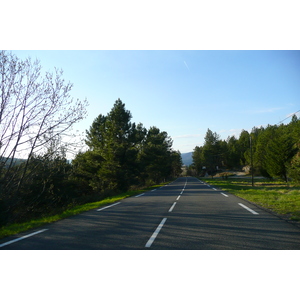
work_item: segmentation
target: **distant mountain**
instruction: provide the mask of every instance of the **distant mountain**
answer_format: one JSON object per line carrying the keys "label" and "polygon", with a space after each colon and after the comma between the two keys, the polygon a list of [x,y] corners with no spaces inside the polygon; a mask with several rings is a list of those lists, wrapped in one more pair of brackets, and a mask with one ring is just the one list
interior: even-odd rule
{"label": "distant mountain", "polygon": [[186,153],[182,153],[181,155],[183,164],[187,166],[191,165],[193,161],[192,158],[192,153],[194,152],[190,152]]}
{"label": "distant mountain", "polygon": [[[26,161],[26,159],[24,159],[14,158],[13,163],[13,164],[11,165],[16,166]],[[0,157],[0,162],[3,161],[7,162],[5,163],[5,167],[8,167],[9,166],[11,162],[11,158]]]}

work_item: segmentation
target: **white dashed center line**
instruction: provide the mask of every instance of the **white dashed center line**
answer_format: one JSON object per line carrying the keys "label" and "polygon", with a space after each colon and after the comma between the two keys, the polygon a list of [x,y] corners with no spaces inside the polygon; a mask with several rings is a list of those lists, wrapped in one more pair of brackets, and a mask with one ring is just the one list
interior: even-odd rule
{"label": "white dashed center line", "polygon": [[168,218],[164,218],[158,226],[155,231],[152,235],[148,241],[145,246],[147,248],[151,247],[152,244],[160,231],[167,219]]}
{"label": "white dashed center line", "polygon": [[175,206],[177,202],[174,202],[170,209],[169,208],[169,212],[173,212],[172,211]]}

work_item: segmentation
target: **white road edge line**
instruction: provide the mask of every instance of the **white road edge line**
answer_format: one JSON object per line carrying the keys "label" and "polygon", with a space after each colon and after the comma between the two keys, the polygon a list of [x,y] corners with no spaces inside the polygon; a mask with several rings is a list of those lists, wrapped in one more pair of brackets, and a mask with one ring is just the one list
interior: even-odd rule
{"label": "white road edge line", "polygon": [[100,211],[108,208],[116,205],[121,203],[122,202],[117,202],[117,203],[107,206],[103,208],[97,209],[97,211]]}
{"label": "white road edge line", "polygon": [[229,196],[223,193],[221,193],[223,196],[228,197],[229,197]]}
{"label": "white road edge line", "polygon": [[169,212],[173,212],[172,211],[175,206],[177,202],[174,202],[170,209],[169,208]]}
{"label": "white road edge line", "polygon": [[168,218],[164,218],[158,226],[155,231],[150,238],[146,244],[145,247],[149,248],[149,246],[150,248],[152,244],[157,236],[159,232],[163,226],[167,219]]}
{"label": "white road edge line", "polygon": [[246,206],[241,203],[237,203],[244,208],[249,211],[253,214],[259,215],[258,214],[260,213],[258,213]]}
{"label": "white road edge line", "polygon": [[143,194],[140,194],[134,197],[139,197],[145,194],[146,193],[141,193]]}
{"label": "white road edge line", "polygon": [[10,241],[2,244],[0,244],[0,248],[16,242],[30,237],[37,234],[41,233],[49,229],[42,229],[44,230],[40,230],[27,235],[16,239]]}

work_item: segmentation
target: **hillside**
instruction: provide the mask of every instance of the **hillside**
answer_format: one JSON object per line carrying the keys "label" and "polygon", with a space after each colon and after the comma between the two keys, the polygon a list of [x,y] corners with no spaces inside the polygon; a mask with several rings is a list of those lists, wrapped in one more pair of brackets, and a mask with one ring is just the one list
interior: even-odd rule
{"label": "hillside", "polygon": [[187,166],[191,165],[193,161],[192,158],[192,153],[194,152],[190,152],[186,153],[182,153],[181,155],[183,164]]}
{"label": "hillside", "polygon": [[[16,166],[26,161],[26,159],[14,158],[13,165],[14,166]],[[11,158],[0,157],[0,163],[1,161],[5,162],[5,166],[9,166],[11,162]]]}

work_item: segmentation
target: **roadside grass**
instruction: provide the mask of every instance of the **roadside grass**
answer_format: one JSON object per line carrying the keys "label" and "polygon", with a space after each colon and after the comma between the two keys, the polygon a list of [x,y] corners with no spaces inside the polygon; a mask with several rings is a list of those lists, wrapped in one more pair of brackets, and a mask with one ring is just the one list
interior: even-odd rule
{"label": "roadside grass", "polygon": [[115,196],[106,198],[98,201],[92,202],[87,203],[70,208],[59,214],[47,216],[32,220],[22,223],[9,224],[0,228],[0,239],[9,236],[31,229],[60,220],[66,218],[76,215],[80,214],[80,213],[94,209],[100,208],[109,204],[111,204],[132,196],[138,195],[145,192],[165,185],[170,182],[165,182],[165,183],[141,189],[136,190],[132,190]]}
{"label": "roadside grass", "polygon": [[268,179],[255,179],[254,186],[253,188],[251,184],[251,179],[239,178],[229,178],[226,180],[219,178],[209,179],[201,179],[215,186],[217,186],[223,190],[242,198],[257,204],[274,212],[277,214],[294,221],[300,222],[300,185],[292,184],[287,185],[285,182],[279,181],[272,181]]}

